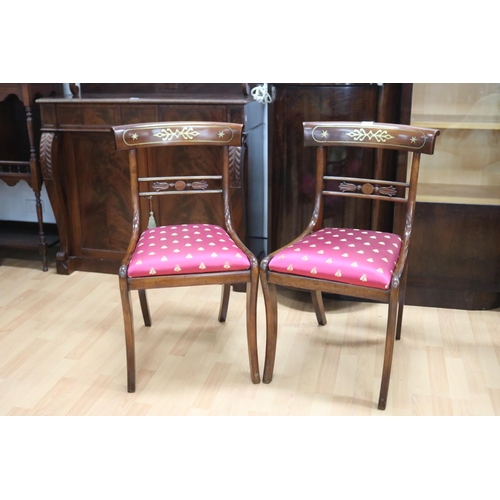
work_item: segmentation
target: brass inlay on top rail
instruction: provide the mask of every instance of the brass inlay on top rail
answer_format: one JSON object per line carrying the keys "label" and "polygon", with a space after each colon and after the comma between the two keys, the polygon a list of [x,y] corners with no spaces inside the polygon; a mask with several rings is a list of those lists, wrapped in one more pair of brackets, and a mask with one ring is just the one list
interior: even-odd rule
{"label": "brass inlay on top rail", "polygon": [[391,135],[385,130],[378,130],[374,133],[371,129],[368,133],[362,127],[361,129],[357,129],[345,134],[351,137],[356,141],[362,142],[366,139],[372,140],[373,139],[380,143],[381,142],[385,143],[386,141],[395,138]]}
{"label": "brass inlay on top rail", "polygon": [[[388,143],[397,137],[390,135],[391,127],[384,128],[372,127],[368,122],[366,126],[357,128],[350,128],[344,124],[328,124],[316,125],[311,132],[311,137],[314,142],[321,144],[332,145],[351,144],[355,142],[367,144]],[[399,134],[399,147],[416,150],[421,149],[426,145],[426,137],[424,133],[419,131],[411,130],[408,136]],[[337,131],[332,139],[330,135],[330,130]],[[346,129],[340,134],[338,129]],[[401,142],[407,141],[406,146]]]}
{"label": "brass inlay on top rail", "polygon": [[155,137],[159,137],[164,141],[169,141],[175,138],[177,139],[181,137],[186,140],[193,140],[196,136],[201,135],[197,132],[191,127],[183,127],[182,130],[176,129],[173,131],[169,128],[165,129],[161,129],[158,133],[154,134]]}
{"label": "brass inlay on top rail", "polygon": [[[234,137],[234,132],[232,127],[216,125],[211,126],[207,125],[199,126],[195,125],[176,128],[172,127],[162,128],[155,125],[151,125],[146,127],[140,127],[130,128],[123,130],[122,135],[123,142],[128,146],[145,146],[151,144],[159,144],[159,140],[166,142],[177,140],[183,140],[187,142],[198,142],[220,144],[230,143]],[[197,132],[198,128],[201,132]],[[200,134],[203,137],[199,138]]]}

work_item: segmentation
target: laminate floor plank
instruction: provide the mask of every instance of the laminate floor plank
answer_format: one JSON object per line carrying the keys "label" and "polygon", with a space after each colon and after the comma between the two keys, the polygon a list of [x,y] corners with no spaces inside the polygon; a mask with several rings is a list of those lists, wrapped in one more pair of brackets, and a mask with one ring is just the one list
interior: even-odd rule
{"label": "laminate floor plank", "polygon": [[[402,337],[395,345],[387,408],[383,413],[377,409],[384,350],[387,305],[341,300],[334,296],[324,296],[327,325],[318,326],[309,293],[278,288],[278,341],[273,381],[269,384],[252,384],[250,378],[246,335],[245,294],[232,291],[226,323],[217,322],[221,286],[211,286],[150,290],[148,297],[153,326],[144,326],[137,293],[132,293],[136,346],[137,389],[130,395],[126,389],[126,364],[123,322],[117,276],[96,273],[75,272],[68,276],[57,275],[53,264],[45,274],[39,268],[39,262],[5,257],[0,268],[0,415],[5,416],[134,416],[365,416],[500,415],[500,311],[471,311],[405,306]],[[257,329],[260,370],[264,368],[265,338],[265,307],[259,290]]]}

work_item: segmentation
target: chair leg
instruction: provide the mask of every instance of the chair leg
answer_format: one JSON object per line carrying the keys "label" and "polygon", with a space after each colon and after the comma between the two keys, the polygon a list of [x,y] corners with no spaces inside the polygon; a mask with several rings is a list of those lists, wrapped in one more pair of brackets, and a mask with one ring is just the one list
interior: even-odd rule
{"label": "chair leg", "polygon": [[151,324],[151,319],[147,300],[146,291],[147,290],[140,289],[142,290],[138,290],[141,308],[145,326],[150,327],[152,323]]}
{"label": "chair leg", "polygon": [[223,286],[222,284],[221,299],[219,313],[219,314],[218,318],[219,322],[225,322],[226,320],[229,300],[231,288],[231,284],[224,284]]}
{"label": "chair leg", "polygon": [[260,374],[258,358],[257,339],[256,323],[257,307],[258,284],[259,278],[258,268],[252,269],[251,280],[247,285],[246,297],[247,299],[246,307],[247,323],[247,339],[250,365],[251,379],[254,384],[260,383]]}
{"label": "chair leg", "polygon": [[388,321],[387,326],[385,347],[384,360],[382,374],[381,386],[378,405],[378,410],[385,410],[386,406],[390,377],[395,339],[396,319],[398,307],[399,293],[399,289],[392,289],[389,302]]}
{"label": "chair leg", "polygon": [[311,291],[311,296],[317,319],[318,324],[323,326],[327,323],[321,291]]}
{"label": "chair leg", "polygon": [[129,291],[125,280],[120,280],[120,289],[123,313],[125,334],[127,369],[127,389],[129,393],[135,392],[135,350],[133,324],[133,311],[130,296],[130,291]]}
{"label": "chair leg", "polygon": [[408,263],[406,265],[401,282],[400,287],[399,298],[399,302],[397,322],[396,331],[396,340],[400,340],[401,336],[402,321],[403,313],[405,298],[407,281],[408,271]]}
{"label": "chair leg", "polygon": [[277,302],[276,285],[268,283],[266,273],[266,271],[261,271],[261,280],[266,312],[266,350],[263,380],[264,383],[268,383],[272,382],[276,351],[277,335]]}

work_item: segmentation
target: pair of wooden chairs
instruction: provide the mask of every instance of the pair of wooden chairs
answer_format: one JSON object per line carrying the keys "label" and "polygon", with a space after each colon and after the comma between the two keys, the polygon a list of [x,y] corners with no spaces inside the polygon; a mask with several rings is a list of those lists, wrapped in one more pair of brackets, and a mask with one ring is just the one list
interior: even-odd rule
{"label": "pair of wooden chairs", "polygon": [[[319,325],[327,324],[321,292],[338,294],[388,303],[389,308],[382,379],[378,408],[385,410],[395,338],[400,339],[408,262],[408,252],[414,212],[420,154],[433,154],[435,140],[440,131],[402,125],[359,122],[318,122],[304,123],[304,146],[316,148],[316,173],[314,207],[312,217],[305,231],[289,244],[264,258],[260,264],[239,238],[232,226],[229,187],[229,166],[231,157],[242,144],[242,124],[203,122],[170,122],[125,125],[113,127],[117,150],[129,150],[133,219],[132,238],[119,271],[119,278],[125,329],[128,384],[128,392],[135,392],[135,355],[131,290],[138,290],[141,308],[145,325],[150,327],[151,321],[145,290],[153,288],[213,284],[223,285],[218,321],[225,322],[231,285],[246,284],[247,306],[247,339],[252,383],[260,383],[256,328],[256,309],[259,275],[264,295],[267,325],[266,353],[263,380],[266,384],[272,381],[277,339],[277,302],[276,285],[310,291]],[[346,196],[406,204],[405,227],[402,235],[363,228],[322,227],[324,199],[331,196]],[[221,174],[198,177],[181,175],[138,177],[137,157],[148,149],[162,147],[191,147],[212,146],[222,149]],[[370,148],[380,151],[388,149],[412,154],[408,181],[383,180],[378,174],[375,179],[333,176],[326,171],[328,148],[335,148],[343,154],[352,148]],[[198,224],[181,224],[156,227],[152,209],[152,198],[166,195],[217,195],[222,203],[225,227],[202,221]],[[143,230],[148,212],[150,216],[148,228]]]}

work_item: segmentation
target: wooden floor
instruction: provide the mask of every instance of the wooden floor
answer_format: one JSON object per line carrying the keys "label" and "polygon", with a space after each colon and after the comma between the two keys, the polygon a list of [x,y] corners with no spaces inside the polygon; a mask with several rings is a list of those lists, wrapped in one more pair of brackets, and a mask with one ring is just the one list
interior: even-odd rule
{"label": "wooden floor", "polygon": [[[402,339],[396,343],[387,409],[384,413],[376,409],[381,374],[387,305],[325,299],[328,325],[318,326],[307,294],[285,290],[279,292],[279,334],[274,379],[271,384],[252,384],[249,375],[245,330],[245,295],[232,292],[226,324],[217,322],[220,288],[211,286],[149,291],[153,327],[143,327],[137,296],[134,292],[136,337],[137,389],[134,394],[127,394],[123,327],[117,276],[94,273],[76,272],[68,276],[56,275],[53,255],[48,272],[42,272],[38,257],[0,255],[0,415],[202,415],[245,416],[416,415],[500,415],[500,311],[466,311],[406,306]],[[264,304],[260,293],[258,305],[258,335],[261,372],[263,367],[265,340]]]}

